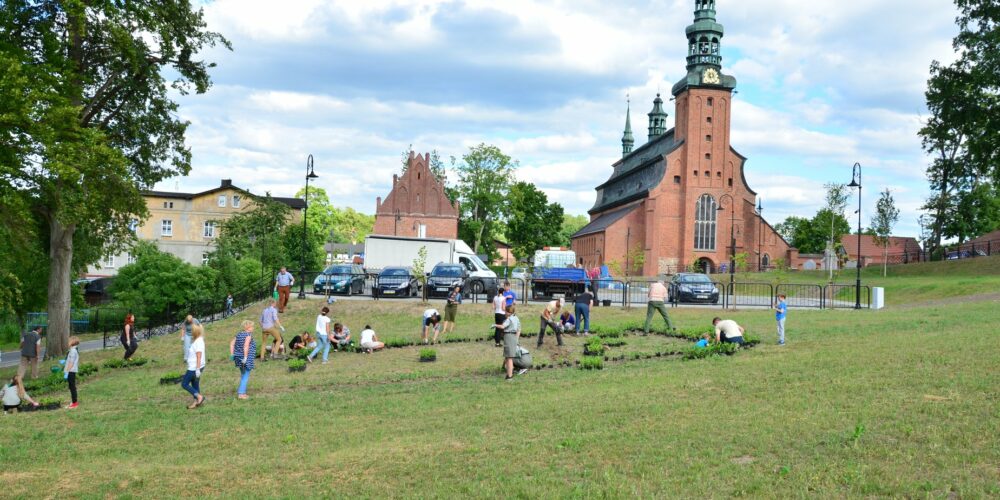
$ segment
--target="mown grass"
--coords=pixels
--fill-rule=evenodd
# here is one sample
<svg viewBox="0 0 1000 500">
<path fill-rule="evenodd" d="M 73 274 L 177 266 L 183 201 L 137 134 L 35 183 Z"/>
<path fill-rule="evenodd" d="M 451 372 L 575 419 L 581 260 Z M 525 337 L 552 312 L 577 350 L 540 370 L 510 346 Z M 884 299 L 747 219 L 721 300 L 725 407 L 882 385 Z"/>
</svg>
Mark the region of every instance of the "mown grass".
<svg viewBox="0 0 1000 500">
<path fill-rule="evenodd" d="M 504 383 L 499 373 L 500 351 L 487 341 L 437 345 L 437 363 L 419 363 L 415 346 L 371 354 L 331 354 L 330 365 L 311 364 L 304 373 L 288 373 L 286 362 L 264 362 L 252 375 L 248 402 L 234 399 L 238 373 L 227 359 L 229 340 L 240 318 L 256 318 L 256 309 L 207 328 L 209 365 L 202 384 L 209 401 L 200 410 L 186 411 L 187 395 L 177 386 L 160 386 L 159 376 L 181 369 L 179 341 L 174 336 L 143 343 L 138 354 L 156 359 L 147 366 L 99 373 L 81 386 L 81 409 L 6 416 L 0 468 L 6 496 L 165 497 L 187 496 L 376 497 L 647 497 L 800 496 L 988 497 L 1000 495 L 1000 453 L 995 434 L 999 417 L 996 338 L 982 330 L 984 318 L 995 318 L 996 301 L 967 302 L 953 305 L 877 312 L 793 310 L 788 321 L 788 346 L 774 346 L 773 319 L 768 311 L 741 311 L 731 314 L 765 342 L 738 355 L 682 362 L 679 357 L 606 364 L 603 370 L 540 370 Z M 340 301 L 332 312 L 356 333 L 369 322 L 382 337 L 417 337 L 422 305 L 387 301 L 374 302 Z M 457 336 L 485 337 L 492 317 L 485 304 L 461 309 Z M 539 362 L 582 356 L 583 338 L 567 338 L 567 349 L 557 350 L 547 335 L 544 349 L 534 350 L 534 339 L 523 340 Z M 318 304 L 296 302 L 284 318 L 289 334 L 311 327 Z M 665 337 L 625 335 L 625 344 L 609 350 L 650 350 L 686 343 Z M 613 326 L 641 319 L 645 310 L 598 309 L 594 313 L 595 324 Z M 718 311 L 680 310 L 672 313 L 681 328 L 706 325 Z M 526 331 L 537 328 L 537 308 L 528 307 L 520 314 Z M 84 354 L 83 362 L 96 362 L 121 353 Z"/>
</svg>

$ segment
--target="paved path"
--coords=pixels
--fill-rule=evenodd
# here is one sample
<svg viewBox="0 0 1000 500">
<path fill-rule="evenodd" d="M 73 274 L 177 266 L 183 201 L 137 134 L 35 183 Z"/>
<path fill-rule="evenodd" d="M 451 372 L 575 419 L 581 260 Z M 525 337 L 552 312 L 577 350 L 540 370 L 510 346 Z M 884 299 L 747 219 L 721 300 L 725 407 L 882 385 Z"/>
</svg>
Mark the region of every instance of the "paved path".
<svg viewBox="0 0 1000 500">
<path fill-rule="evenodd" d="M 20 350 L 3 352 L 0 356 L 0 368 L 5 368 L 18 366 L 20 359 Z M 80 352 L 85 352 L 103 349 L 103 339 L 96 339 L 82 342 L 78 348 Z M 40 375 L 43 370 L 48 370 L 47 366 L 52 360 L 42 361 L 42 364 L 39 368 Z M 44 356 L 45 350 L 44 345 L 42 351 Z"/>
</svg>

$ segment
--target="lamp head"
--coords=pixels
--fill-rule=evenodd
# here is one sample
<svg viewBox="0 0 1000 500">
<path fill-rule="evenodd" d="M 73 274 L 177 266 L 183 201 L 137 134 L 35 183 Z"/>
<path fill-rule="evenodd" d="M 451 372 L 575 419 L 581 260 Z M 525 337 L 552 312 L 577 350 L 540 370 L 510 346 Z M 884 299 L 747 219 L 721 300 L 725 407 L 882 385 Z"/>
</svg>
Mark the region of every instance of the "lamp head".
<svg viewBox="0 0 1000 500">
<path fill-rule="evenodd" d="M 847 187 L 854 188 L 859 188 L 861 187 L 860 183 L 857 182 L 857 179 L 853 179 L 851 183 L 847 185 L 849 186 Z"/>
</svg>

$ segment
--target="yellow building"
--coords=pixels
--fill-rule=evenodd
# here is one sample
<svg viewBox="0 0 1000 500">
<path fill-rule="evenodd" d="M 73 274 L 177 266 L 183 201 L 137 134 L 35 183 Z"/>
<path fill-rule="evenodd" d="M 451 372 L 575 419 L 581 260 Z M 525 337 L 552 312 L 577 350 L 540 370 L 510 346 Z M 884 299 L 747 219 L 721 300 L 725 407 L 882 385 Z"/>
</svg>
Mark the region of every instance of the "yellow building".
<svg viewBox="0 0 1000 500">
<path fill-rule="evenodd" d="M 208 255 L 213 249 L 215 239 L 219 234 L 219 223 L 253 206 L 253 195 L 248 191 L 233 185 L 231 180 L 223 179 L 219 187 L 199 193 L 185 193 L 154 191 L 143 192 L 150 216 L 135 229 L 139 240 L 155 242 L 160 250 L 174 255 L 191 264 L 202 265 L 206 263 Z M 114 276 L 119 268 L 134 261 L 132 255 L 127 252 L 119 255 L 109 256 L 97 266 L 91 266 L 88 270 L 88 276 Z M 303 199 L 272 197 L 275 201 L 283 203 L 292 208 L 292 221 L 300 221 L 305 204 Z"/>
</svg>

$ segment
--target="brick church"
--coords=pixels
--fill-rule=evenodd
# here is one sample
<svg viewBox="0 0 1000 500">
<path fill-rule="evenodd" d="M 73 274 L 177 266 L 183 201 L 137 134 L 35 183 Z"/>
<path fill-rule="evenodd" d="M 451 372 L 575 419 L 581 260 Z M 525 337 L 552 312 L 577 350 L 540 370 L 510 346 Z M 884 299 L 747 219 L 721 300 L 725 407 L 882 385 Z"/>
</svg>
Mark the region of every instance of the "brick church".
<svg viewBox="0 0 1000 500">
<path fill-rule="evenodd" d="M 435 176 L 430 168 L 430 154 L 416 155 L 411 150 L 406 171 L 401 177 L 394 175 L 392 189 L 383 202 L 381 197 L 377 198 L 374 229 L 372 234 L 425 238 L 457 239 L 459 208 L 447 198 L 443 184 Z"/>
<path fill-rule="evenodd" d="M 668 114 L 658 93 L 649 114 L 647 142 L 636 148 L 628 109 L 622 145 L 622 158 L 613 164 L 613 172 L 608 180 L 596 188 L 598 200 L 589 212 L 592 221 L 572 237 L 572 246 L 582 266 L 589 268 L 615 262 L 624 270 L 627 258 L 630 275 L 670 274 L 690 268 L 717 271 L 730 261 L 732 245 L 736 254 L 748 252 L 747 262 L 752 268 L 773 266 L 778 258 L 795 266 L 799 254 L 761 217 L 756 193 L 748 186 L 744 174 L 746 159 L 730 146 L 730 122 L 735 78 L 722 73 L 720 49 L 724 30 L 716 21 L 715 0 L 696 0 L 695 22 L 686 29 L 688 42 L 687 75 L 672 88 L 675 104 L 675 128 L 667 129 Z M 730 242 L 731 228 L 736 244 Z"/>
</svg>

